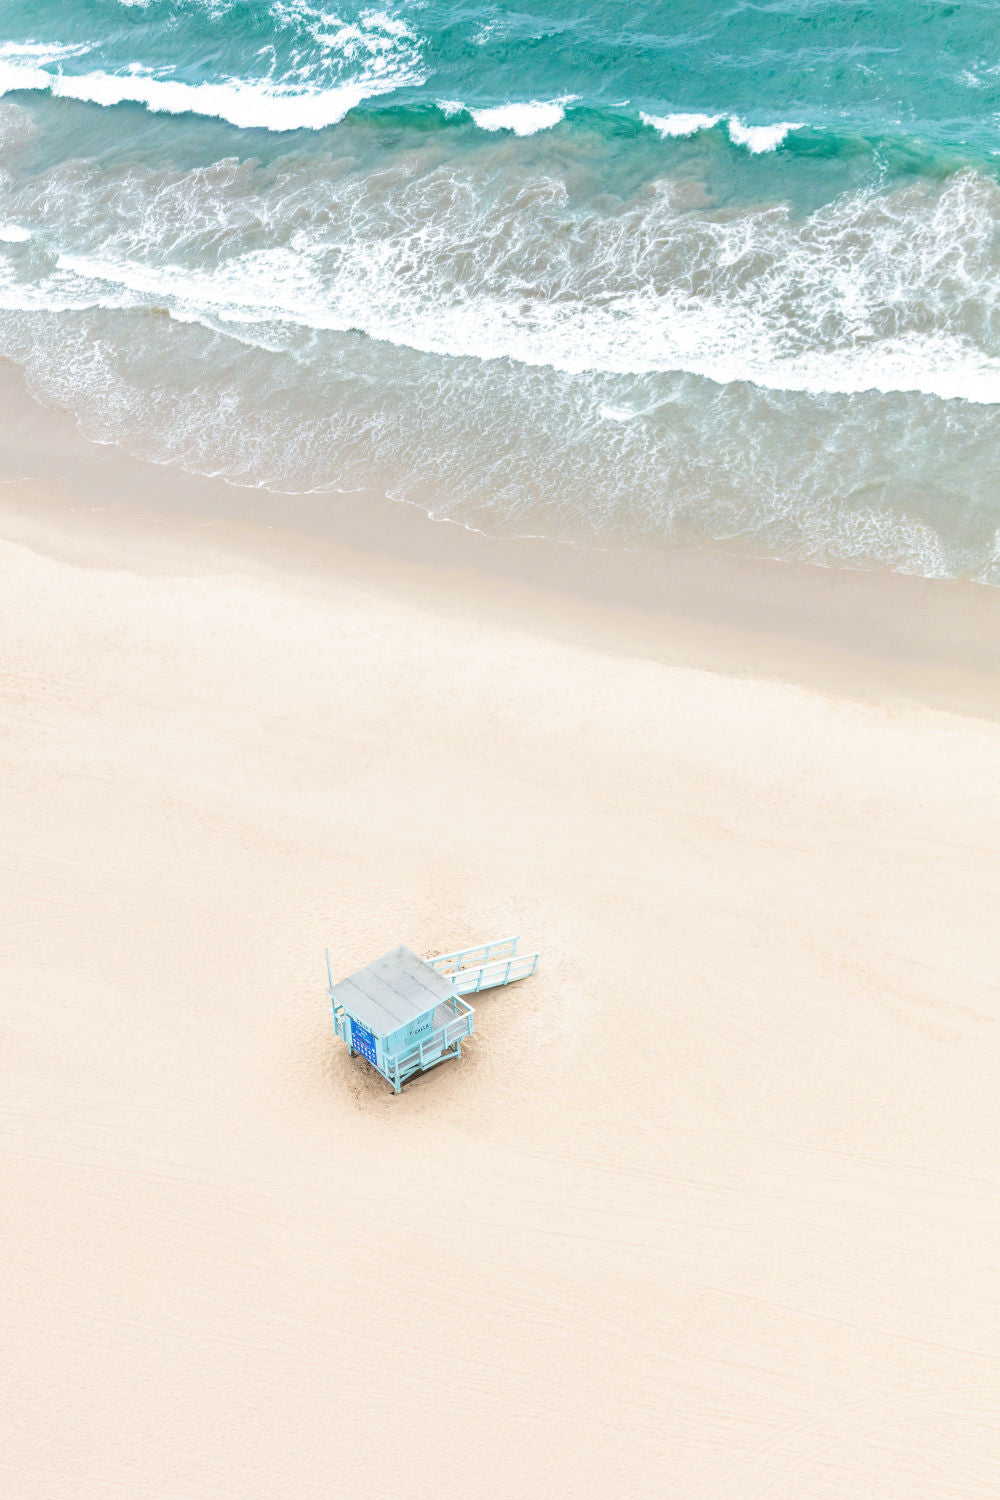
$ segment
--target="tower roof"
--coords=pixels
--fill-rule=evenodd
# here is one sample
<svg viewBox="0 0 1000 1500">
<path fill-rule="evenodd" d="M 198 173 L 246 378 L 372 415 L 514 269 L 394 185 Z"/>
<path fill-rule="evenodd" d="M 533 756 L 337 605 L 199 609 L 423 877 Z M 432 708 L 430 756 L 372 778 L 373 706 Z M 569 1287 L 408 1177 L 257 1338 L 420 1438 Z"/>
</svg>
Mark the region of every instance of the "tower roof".
<svg viewBox="0 0 1000 1500">
<path fill-rule="evenodd" d="M 374 1034 L 384 1038 L 444 1001 L 455 993 L 449 980 L 406 947 L 399 946 L 333 986 L 333 996 L 346 1012 Z"/>
</svg>

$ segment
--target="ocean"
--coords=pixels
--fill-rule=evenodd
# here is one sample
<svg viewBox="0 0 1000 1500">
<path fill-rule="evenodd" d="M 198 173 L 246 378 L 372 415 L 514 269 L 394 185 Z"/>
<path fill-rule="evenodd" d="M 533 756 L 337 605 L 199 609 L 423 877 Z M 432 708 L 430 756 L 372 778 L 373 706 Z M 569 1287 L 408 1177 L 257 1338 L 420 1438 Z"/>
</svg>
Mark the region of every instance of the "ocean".
<svg viewBox="0 0 1000 1500">
<path fill-rule="evenodd" d="M 998 0 L 753 0 L 612 5 L 606 0 L 328 5 L 293 0 L 7 0 L 0 11 L 0 355 L 18 364 L 37 399 L 72 411 L 84 435 L 151 460 L 286 495 L 376 490 L 486 532 L 621 549 L 697 545 L 774 558 L 1000 583 L 1000 11 Z"/>
</svg>

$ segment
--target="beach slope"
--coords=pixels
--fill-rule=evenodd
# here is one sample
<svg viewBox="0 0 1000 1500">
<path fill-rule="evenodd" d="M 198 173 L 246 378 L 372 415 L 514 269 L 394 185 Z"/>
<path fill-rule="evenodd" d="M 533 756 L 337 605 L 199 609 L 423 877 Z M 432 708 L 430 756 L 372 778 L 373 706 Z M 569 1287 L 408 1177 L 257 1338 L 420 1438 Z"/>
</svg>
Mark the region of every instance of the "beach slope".
<svg viewBox="0 0 1000 1500">
<path fill-rule="evenodd" d="M 55 537 L 0 548 L 0 1025 L 2 1339 L 6 1380 L 0 1491 L 19 1500 L 77 1500 L 580 1496 L 692 1500 L 993 1500 L 997 1470 L 998 1014 L 995 937 L 1000 926 L 1000 727 L 985 718 L 870 703 L 603 650 L 418 593 L 254 564 L 189 545 L 181 564 L 129 566 L 126 547 L 82 560 Z M 401 941 L 426 954 L 511 932 L 543 950 L 535 979 L 482 998 L 466 1055 L 396 1096 L 333 1037 L 324 989 L 323 945 L 342 975 Z"/>
</svg>

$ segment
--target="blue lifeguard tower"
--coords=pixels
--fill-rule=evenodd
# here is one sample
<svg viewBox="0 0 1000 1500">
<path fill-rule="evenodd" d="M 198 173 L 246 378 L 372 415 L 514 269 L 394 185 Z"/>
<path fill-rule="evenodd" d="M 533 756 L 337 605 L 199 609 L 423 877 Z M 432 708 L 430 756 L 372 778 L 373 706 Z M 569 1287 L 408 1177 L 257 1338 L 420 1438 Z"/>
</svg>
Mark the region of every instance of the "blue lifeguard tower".
<svg viewBox="0 0 1000 1500">
<path fill-rule="evenodd" d="M 537 967 L 539 953 L 519 954 L 516 936 L 424 960 L 401 945 L 335 985 L 327 949 L 328 990 L 332 1004 L 335 1032 L 348 1044 L 352 1055 L 361 1054 L 399 1092 L 403 1084 L 416 1074 L 461 1055 L 461 1040 L 473 1032 L 474 1009 L 463 996 L 529 977 Z"/>
</svg>

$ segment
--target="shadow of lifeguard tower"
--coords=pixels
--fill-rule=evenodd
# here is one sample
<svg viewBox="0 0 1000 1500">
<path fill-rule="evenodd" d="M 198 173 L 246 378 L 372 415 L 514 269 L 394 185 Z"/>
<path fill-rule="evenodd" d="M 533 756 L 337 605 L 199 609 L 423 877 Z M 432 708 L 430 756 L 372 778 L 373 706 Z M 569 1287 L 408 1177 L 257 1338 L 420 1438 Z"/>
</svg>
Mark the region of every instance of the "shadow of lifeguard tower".
<svg viewBox="0 0 1000 1500">
<path fill-rule="evenodd" d="M 520 980 L 536 972 L 539 953 L 519 954 L 516 936 L 424 960 L 401 945 L 345 979 L 334 983 L 327 949 L 328 992 L 331 1000 L 335 1032 L 348 1044 L 352 1055 L 361 1054 L 391 1085 L 396 1094 L 411 1077 L 461 1055 L 461 1041 L 473 1032 L 475 1011 L 464 996 Z"/>
</svg>

